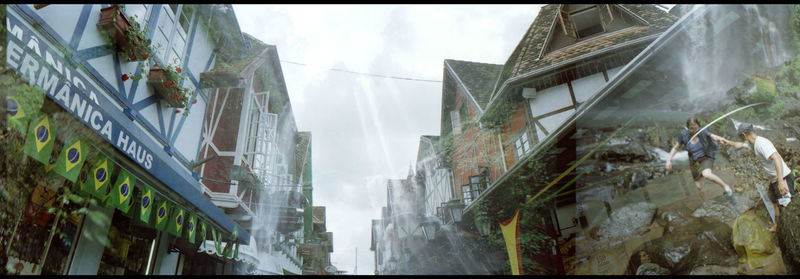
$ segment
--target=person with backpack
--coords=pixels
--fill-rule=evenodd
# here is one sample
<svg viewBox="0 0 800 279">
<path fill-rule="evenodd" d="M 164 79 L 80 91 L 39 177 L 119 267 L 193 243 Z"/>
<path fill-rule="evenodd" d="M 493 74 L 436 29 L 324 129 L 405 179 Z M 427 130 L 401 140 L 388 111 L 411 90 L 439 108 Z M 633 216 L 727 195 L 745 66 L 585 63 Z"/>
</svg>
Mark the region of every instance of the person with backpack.
<svg viewBox="0 0 800 279">
<path fill-rule="evenodd" d="M 702 179 L 704 178 L 722 186 L 728 198 L 732 196 L 732 188 L 720 178 L 712 172 L 715 155 L 715 151 L 720 148 L 715 141 L 723 142 L 725 139 L 710 132 L 707 129 L 699 133 L 696 137 L 692 138 L 698 131 L 701 127 L 696 117 L 690 117 L 686 123 L 686 128 L 681 131 L 678 138 L 678 142 L 672 148 L 667 158 L 665 169 L 669 171 L 672 169 L 671 161 L 675 153 L 683 146 L 688 151 L 691 172 L 696 186 L 703 201 L 707 201 L 706 194 L 702 187 L 703 186 Z"/>
</svg>

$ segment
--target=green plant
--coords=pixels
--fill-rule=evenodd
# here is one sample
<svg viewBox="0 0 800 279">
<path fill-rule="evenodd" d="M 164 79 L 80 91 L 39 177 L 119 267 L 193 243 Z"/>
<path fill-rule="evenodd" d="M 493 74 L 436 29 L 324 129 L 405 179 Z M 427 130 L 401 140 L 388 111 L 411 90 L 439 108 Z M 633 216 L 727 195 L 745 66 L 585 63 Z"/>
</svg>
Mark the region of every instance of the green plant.
<svg viewBox="0 0 800 279">
<path fill-rule="evenodd" d="M 138 15 L 127 17 L 129 25 L 126 29 L 124 36 L 126 40 L 127 44 L 122 46 L 121 49 L 120 57 L 127 57 L 136 59 L 139 58 L 144 60 L 149 59 L 153 51 L 151 48 L 151 43 L 152 43 L 147 34 L 148 30 L 140 25 L 137 20 L 138 19 Z M 120 16 L 124 17 L 123 11 L 125 8 L 125 4 L 119 4 L 117 9 L 115 9 L 114 13 L 115 18 Z M 102 32 L 107 41 L 114 44 L 114 40 L 109 32 Z"/>
<path fill-rule="evenodd" d="M 165 86 L 169 91 L 167 94 L 168 97 L 173 99 L 179 101 L 181 105 L 175 113 L 179 113 L 181 108 L 183 110 L 183 115 L 188 115 L 189 97 L 195 94 L 194 91 L 190 91 L 189 88 L 184 87 L 180 84 L 187 77 L 184 75 L 182 75 L 182 69 L 179 67 L 171 65 L 166 65 L 163 69 L 166 75 L 167 80 L 165 82 Z"/>
</svg>

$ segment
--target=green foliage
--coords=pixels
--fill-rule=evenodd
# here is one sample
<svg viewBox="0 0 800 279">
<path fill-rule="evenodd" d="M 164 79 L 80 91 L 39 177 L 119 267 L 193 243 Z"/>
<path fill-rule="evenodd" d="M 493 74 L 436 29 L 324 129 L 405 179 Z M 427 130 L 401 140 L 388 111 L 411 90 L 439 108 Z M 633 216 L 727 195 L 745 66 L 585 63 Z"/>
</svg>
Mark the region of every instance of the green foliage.
<svg viewBox="0 0 800 279">
<path fill-rule="evenodd" d="M 792 38 L 792 42 L 796 49 L 800 49 L 800 5 L 790 5 L 790 22 Z"/>
<path fill-rule="evenodd" d="M 800 60 L 798 57 L 794 57 L 790 62 L 781 66 L 777 73 L 775 80 L 775 85 L 776 91 L 780 93 L 780 95 L 788 96 L 797 98 L 798 93 L 800 93 Z"/>
</svg>

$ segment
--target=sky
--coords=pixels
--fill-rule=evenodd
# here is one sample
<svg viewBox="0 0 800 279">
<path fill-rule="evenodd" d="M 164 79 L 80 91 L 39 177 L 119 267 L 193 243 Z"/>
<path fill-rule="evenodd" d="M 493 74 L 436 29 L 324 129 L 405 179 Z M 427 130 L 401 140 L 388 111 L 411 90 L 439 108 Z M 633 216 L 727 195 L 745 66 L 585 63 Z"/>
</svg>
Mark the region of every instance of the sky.
<svg viewBox="0 0 800 279">
<path fill-rule="evenodd" d="M 450 59 L 497 64 L 504 64 L 536 16 L 541 5 L 233 5 L 241 30 L 268 44 L 276 45 L 299 131 L 310 131 L 312 135 L 313 205 L 326 207 L 327 230 L 334 234 L 333 265 L 351 275 L 356 267 L 356 248 L 358 252 L 358 274 L 374 275 L 373 253 L 369 250 L 371 219 L 380 219 L 381 209 L 386 203 L 386 179 L 405 178 L 416 160 L 419 138 L 423 135 L 439 135 L 442 86 L 442 80 L 444 59 Z M 419 81 L 385 78 L 335 71 L 331 69 L 423 80 Z"/>
</svg>

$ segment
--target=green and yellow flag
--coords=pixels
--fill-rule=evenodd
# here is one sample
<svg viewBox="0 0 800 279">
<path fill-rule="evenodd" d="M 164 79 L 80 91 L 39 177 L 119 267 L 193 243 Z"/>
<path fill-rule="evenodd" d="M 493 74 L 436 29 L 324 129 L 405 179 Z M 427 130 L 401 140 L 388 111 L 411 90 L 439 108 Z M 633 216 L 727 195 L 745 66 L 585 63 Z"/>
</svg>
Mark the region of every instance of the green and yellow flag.
<svg viewBox="0 0 800 279">
<path fill-rule="evenodd" d="M 60 149 L 60 146 L 54 146 L 51 152 L 47 163 L 44 164 L 45 173 L 47 174 L 47 177 L 54 178 L 57 176 L 50 172 L 56 166 L 59 155 L 58 153 L 58 149 Z"/>
<path fill-rule="evenodd" d="M 195 242 L 196 228 L 197 230 L 196 221 L 196 216 L 187 213 L 188 217 L 187 227 L 187 239 L 190 243 L 194 244 Z"/>
<path fill-rule="evenodd" d="M 221 255 L 225 255 L 222 253 L 223 251 L 220 241 L 221 236 L 217 233 L 214 227 L 212 225 L 211 230 L 212 236 L 213 238 L 216 251 L 216 253 L 220 254 Z"/>
<path fill-rule="evenodd" d="M 145 185 L 142 190 L 141 199 L 139 203 L 140 213 L 140 220 L 144 223 L 150 225 L 150 214 L 151 214 L 154 201 L 154 194 L 151 188 Z"/>
<path fill-rule="evenodd" d="M 27 110 L 26 106 L 20 103 L 15 96 L 7 96 L 6 100 L 7 102 L 7 122 L 9 127 L 19 130 L 22 134 L 26 134 L 28 117 L 27 118 L 26 110 Z"/>
<path fill-rule="evenodd" d="M 72 182 L 76 182 L 86 158 L 87 153 L 89 148 L 85 141 L 78 139 L 70 144 L 65 145 L 65 146 L 57 160 L 55 167 L 56 173 L 60 174 L 68 180 Z"/>
<path fill-rule="evenodd" d="M 44 115 L 31 122 L 24 148 L 24 153 L 38 161 L 44 164 L 48 164 L 51 153 L 54 143 L 54 139 L 55 137 L 52 130 L 51 131 L 49 116 Z"/>
<path fill-rule="evenodd" d="M 184 211 L 181 207 L 176 205 L 173 211 L 173 213 L 169 223 L 167 231 L 177 237 L 181 237 L 182 230 L 185 219 Z"/>
<path fill-rule="evenodd" d="M 118 209 L 123 213 L 127 213 L 136 180 L 137 179 L 124 169 L 120 169 L 120 171 L 115 182 L 111 192 L 110 205 Z"/>
<path fill-rule="evenodd" d="M 223 256 L 227 258 L 232 258 L 233 256 L 233 246 L 236 241 L 238 237 L 238 226 L 234 225 L 233 231 L 230 239 L 226 244 L 225 248 L 223 250 Z"/>
<path fill-rule="evenodd" d="M 132 188 L 132 192 L 129 199 L 131 202 L 130 201 L 126 210 L 128 211 L 122 211 L 123 213 L 122 214 L 132 220 L 137 220 L 138 206 L 137 202 L 134 201 L 138 200 L 136 198 L 141 194 L 135 189 L 137 188 Z"/>
<path fill-rule="evenodd" d="M 156 221 L 155 228 L 163 232 L 167 226 L 168 220 L 169 212 L 171 208 L 171 204 L 164 198 L 159 199 L 159 205 L 156 211 Z"/>
<path fill-rule="evenodd" d="M 520 209 L 518 208 L 512 218 L 508 220 L 499 222 L 503 236 L 505 241 L 511 269 L 513 275 L 522 275 L 522 263 L 520 255 L 521 253 L 519 238 L 519 217 Z"/>
<path fill-rule="evenodd" d="M 91 167 L 89 163 L 85 163 L 81 170 L 81 171 L 75 184 L 74 182 L 75 188 L 74 192 L 82 197 L 86 198 L 90 192 L 87 187 L 89 184 L 90 178 L 90 171 Z"/>
<path fill-rule="evenodd" d="M 101 154 L 90 171 L 87 183 L 83 187 L 86 191 L 98 198 L 101 199 L 105 198 L 111 174 L 113 171 L 114 163 Z"/>
<path fill-rule="evenodd" d="M 201 244 L 202 244 L 204 249 L 206 248 L 206 243 L 207 237 L 206 232 L 207 234 L 207 227 L 205 222 L 198 218 L 199 224 L 200 224 L 200 228 Z"/>
</svg>

